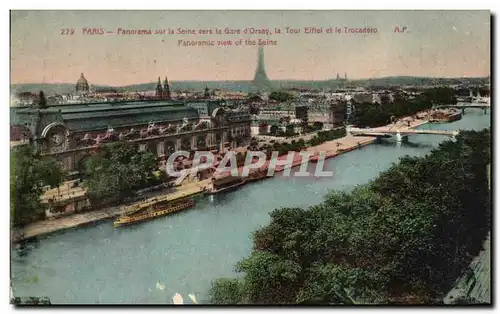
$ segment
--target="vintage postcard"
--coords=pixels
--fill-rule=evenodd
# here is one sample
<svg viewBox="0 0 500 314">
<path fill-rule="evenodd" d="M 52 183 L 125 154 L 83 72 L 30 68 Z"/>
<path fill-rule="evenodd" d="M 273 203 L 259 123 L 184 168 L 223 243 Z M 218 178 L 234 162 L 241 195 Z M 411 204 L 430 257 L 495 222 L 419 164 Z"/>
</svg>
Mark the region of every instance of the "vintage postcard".
<svg viewBox="0 0 500 314">
<path fill-rule="evenodd" d="M 11 303 L 18 304 L 262 305 L 287 304 L 329 305 L 394 304 L 491 304 L 490 245 L 491 217 L 490 171 L 491 167 L 491 13 L 485 11 L 15 11 L 10 12 L 10 171 Z"/>
</svg>

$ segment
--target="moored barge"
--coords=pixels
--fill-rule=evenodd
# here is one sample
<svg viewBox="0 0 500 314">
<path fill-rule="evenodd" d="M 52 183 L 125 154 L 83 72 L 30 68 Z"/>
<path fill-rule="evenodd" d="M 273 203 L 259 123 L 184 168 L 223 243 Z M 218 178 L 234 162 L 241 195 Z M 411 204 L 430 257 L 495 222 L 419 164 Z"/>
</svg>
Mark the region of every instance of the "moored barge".
<svg viewBox="0 0 500 314">
<path fill-rule="evenodd" d="M 247 182 L 239 176 L 233 176 L 229 174 L 220 176 L 214 176 L 212 179 L 212 187 L 205 193 L 208 195 L 214 195 L 222 192 L 226 192 L 234 190 L 244 185 Z"/>
<path fill-rule="evenodd" d="M 134 213 L 127 215 L 121 216 L 114 221 L 114 227 L 119 227 L 128 225 L 140 222 L 167 215 L 176 212 L 189 208 L 194 207 L 195 204 L 193 199 L 189 199 L 163 204 L 156 204 L 151 207 L 147 210 Z"/>
</svg>

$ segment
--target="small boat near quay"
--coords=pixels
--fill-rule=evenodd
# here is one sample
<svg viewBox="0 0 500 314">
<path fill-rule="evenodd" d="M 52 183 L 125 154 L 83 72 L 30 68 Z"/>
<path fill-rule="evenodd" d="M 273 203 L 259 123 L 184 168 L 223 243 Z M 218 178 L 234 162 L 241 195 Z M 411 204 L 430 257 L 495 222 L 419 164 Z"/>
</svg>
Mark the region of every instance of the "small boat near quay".
<svg viewBox="0 0 500 314">
<path fill-rule="evenodd" d="M 244 178 L 245 182 L 248 182 L 246 183 L 262 180 L 269 178 L 271 178 L 267 176 L 267 168 L 263 168 L 265 169 L 251 169 L 247 177 Z"/>
<path fill-rule="evenodd" d="M 224 192 L 228 192 L 234 190 L 238 188 L 246 183 L 245 181 L 242 181 L 226 187 L 213 189 L 207 191 L 206 194 L 209 195 L 213 195 L 218 194 Z"/>
<path fill-rule="evenodd" d="M 127 215 L 121 216 L 114 221 L 114 227 L 119 227 L 128 225 L 144 221 L 163 216 L 176 212 L 189 208 L 194 207 L 195 203 L 193 199 L 185 199 L 178 201 L 171 202 L 164 204 L 160 203 L 153 205 L 149 208 L 143 211 L 136 212 Z"/>
<path fill-rule="evenodd" d="M 219 176 L 214 176 L 212 179 L 212 185 L 206 192 L 207 195 L 213 195 L 234 190 L 246 184 L 246 181 L 239 176 L 234 176 L 230 174 Z"/>
</svg>

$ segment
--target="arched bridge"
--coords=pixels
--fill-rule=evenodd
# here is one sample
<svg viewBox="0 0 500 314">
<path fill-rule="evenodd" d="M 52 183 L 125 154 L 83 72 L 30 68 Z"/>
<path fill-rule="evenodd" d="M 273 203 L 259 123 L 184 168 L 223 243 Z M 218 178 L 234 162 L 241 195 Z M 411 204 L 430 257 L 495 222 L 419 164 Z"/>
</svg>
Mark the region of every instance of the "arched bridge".
<svg viewBox="0 0 500 314">
<path fill-rule="evenodd" d="M 461 103 L 457 104 L 439 105 L 437 105 L 433 107 L 437 109 L 442 108 L 450 108 L 461 109 L 462 111 L 467 108 L 476 108 L 485 110 L 489 108 L 491 108 L 491 104 L 487 103 Z"/>
<path fill-rule="evenodd" d="M 351 128 L 347 131 L 352 135 L 365 136 L 388 137 L 395 135 L 399 141 L 403 137 L 410 135 L 418 134 L 435 135 L 443 135 L 453 137 L 457 136 L 459 133 L 459 131 L 434 130 L 416 129 L 411 129 L 407 128 L 401 129 L 392 129 L 388 127 L 383 128 L 367 128 L 363 129 L 359 128 Z"/>
</svg>

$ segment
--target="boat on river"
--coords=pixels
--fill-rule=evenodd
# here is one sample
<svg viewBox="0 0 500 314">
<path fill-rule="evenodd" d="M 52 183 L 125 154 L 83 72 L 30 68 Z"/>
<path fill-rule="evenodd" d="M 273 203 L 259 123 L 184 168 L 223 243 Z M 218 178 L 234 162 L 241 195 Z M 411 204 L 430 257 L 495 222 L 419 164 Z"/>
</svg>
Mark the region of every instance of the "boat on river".
<svg viewBox="0 0 500 314">
<path fill-rule="evenodd" d="M 226 174 L 222 176 L 214 176 L 212 179 L 212 185 L 206 192 L 207 195 L 213 195 L 224 192 L 228 192 L 236 189 L 244 185 L 247 182 L 239 176 L 234 176 Z"/>
<path fill-rule="evenodd" d="M 160 203 L 153 205 L 147 209 L 143 211 L 136 212 L 122 216 L 121 216 L 114 221 L 114 227 L 119 227 L 132 224 L 151 219 L 167 215 L 176 212 L 189 208 L 194 207 L 195 203 L 193 199 L 185 199 L 183 200 L 165 203 Z"/>
<path fill-rule="evenodd" d="M 250 169 L 248 176 L 244 178 L 244 181 L 247 183 L 262 180 L 269 178 L 271 178 L 267 176 L 267 168 L 261 169 L 263 168 L 258 168 L 260 169 Z"/>
<path fill-rule="evenodd" d="M 246 183 L 245 181 L 241 181 L 232 185 L 221 188 L 217 188 L 209 190 L 205 193 L 208 195 L 213 195 L 218 194 L 224 192 L 228 192 L 234 190 L 238 188 Z"/>
</svg>

